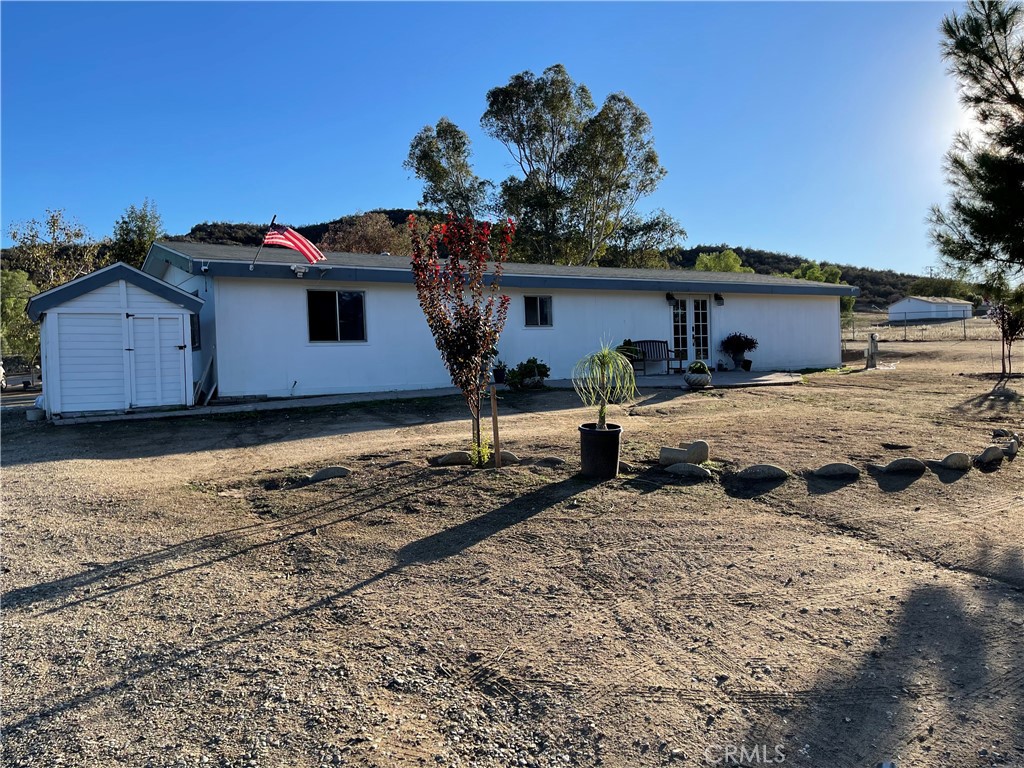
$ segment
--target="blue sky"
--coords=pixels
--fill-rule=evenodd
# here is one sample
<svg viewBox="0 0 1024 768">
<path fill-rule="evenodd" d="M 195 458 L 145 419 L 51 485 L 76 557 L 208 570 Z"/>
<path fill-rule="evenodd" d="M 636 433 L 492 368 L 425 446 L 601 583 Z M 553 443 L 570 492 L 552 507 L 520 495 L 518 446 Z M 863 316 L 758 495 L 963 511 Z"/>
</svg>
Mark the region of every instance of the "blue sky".
<svg viewBox="0 0 1024 768">
<path fill-rule="evenodd" d="M 98 237 L 107 235 L 127 205 L 154 200 L 170 233 L 183 233 L 200 221 L 281 221 L 300 226 L 374 208 L 415 207 L 422 186 L 402 167 L 411 137 L 445 115 L 471 134 L 477 173 L 498 180 L 512 173 L 509 157 L 479 126 L 487 91 L 515 73 L 561 63 L 600 100 L 622 90 L 649 114 L 667 178 L 643 208 L 664 207 L 688 229 L 687 245 L 724 243 L 784 251 L 808 258 L 919 273 L 936 264 L 924 221 L 929 205 L 946 199 L 940 163 L 955 131 L 968 125 L 938 51 L 940 19 L 960 5 L 945 3 L 456 3 L 2 3 L 2 182 L 0 206 L 5 246 L 10 223 L 44 215 L 45 208 L 64 208 Z"/>
</svg>

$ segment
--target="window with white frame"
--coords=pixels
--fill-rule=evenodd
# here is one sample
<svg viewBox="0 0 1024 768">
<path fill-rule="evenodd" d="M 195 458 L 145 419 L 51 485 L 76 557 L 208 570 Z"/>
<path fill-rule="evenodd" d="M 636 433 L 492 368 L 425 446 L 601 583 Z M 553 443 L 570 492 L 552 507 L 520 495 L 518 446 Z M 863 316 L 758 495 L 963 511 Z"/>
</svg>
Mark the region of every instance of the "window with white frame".
<svg viewBox="0 0 1024 768">
<path fill-rule="evenodd" d="M 552 296 L 525 296 L 525 325 L 528 327 L 549 327 L 553 326 L 552 302 Z"/>
<path fill-rule="evenodd" d="M 365 308 L 364 293 L 356 291 L 338 291 L 308 290 L 307 296 L 309 342 L 353 342 L 366 341 Z"/>
</svg>

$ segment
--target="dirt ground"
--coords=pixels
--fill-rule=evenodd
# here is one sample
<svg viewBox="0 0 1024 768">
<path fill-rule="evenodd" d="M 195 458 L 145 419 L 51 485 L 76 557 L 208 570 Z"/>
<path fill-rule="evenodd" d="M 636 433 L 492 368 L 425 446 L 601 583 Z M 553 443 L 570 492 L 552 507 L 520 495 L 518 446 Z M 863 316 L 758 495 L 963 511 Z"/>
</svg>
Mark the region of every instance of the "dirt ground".
<svg viewBox="0 0 1024 768">
<path fill-rule="evenodd" d="M 7 766 L 534 766 L 777 765 L 816 768 L 866 767 L 890 759 L 901 767 L 1024 765 L 1024 461 L 1005 462 L 997 471 L 891 476 L 870 467 L 904 455 L 936 460 L 955 450 L 979 454 L 997 427 L 1024 433 L 1024 381 L 991 378 L 991 342 L 886 344 L 878 371 L 810 373 L 802 385 L 741 390 L 648 391 L 632 406 L 613 409 L 625 430 L 623 456 L 636 470 L 599 485 L 578 478 L 578 423 L 592 419 L 568 391 L 503 396 L 502 440 L 527 463 L 499 470 L 430 467 L 427 457 L 465 446 L 470 428 L 459 399 L 448 398 L 225 417 L 57 427 L 27 423 L 21 413 L 3 415 L 2 761 Z M 657 468 L 657 448 L 699 438 L 710 441 L 715 482 L 681 482 Z M 796 473 L 780 485 L 747 486 L 730 481 L 732 471 L 765 461 Z M 814 481 L 806 471 L 832 461 L 850 461 L 866 471 L 848 484 Z M 304 485 L 310 472 L 338 463 L 354 470 L 348 477 Z M 535 463 L 549 455 L 567 460 L 562 467 Z"/>
</svg>

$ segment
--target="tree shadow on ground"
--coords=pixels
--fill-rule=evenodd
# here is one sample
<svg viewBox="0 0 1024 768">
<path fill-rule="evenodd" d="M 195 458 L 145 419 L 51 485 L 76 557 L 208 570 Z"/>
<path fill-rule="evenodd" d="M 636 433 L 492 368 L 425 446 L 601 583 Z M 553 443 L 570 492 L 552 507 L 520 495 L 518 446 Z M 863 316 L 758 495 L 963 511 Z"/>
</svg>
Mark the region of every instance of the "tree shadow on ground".
<svg viewBox="0 0 1024 768">
<path fill-rule="evenodd" d="M 1012 409 L 1016 411 L 1024 401 L 1024 397 L 1017 391 L 1006 386 L 1009 379 L 1001 378 L 991 390 L 966 400 L 953 410 L 966 411 L 972 411 L 982 410 L 1008 412 Z"/>
<path fill-rule="evenodd" d="M 417 563 L 431 563 L 456 555 L 506 529 L 516 525 L 597 485 L 600 481 L 573 476 L 550 485 L 546 485 L 482 515 L 403 546 L 396 554 L 396 564 L 401 567 Z"/>
<path fill-rule="evenodd" d="M 1002 672 L 992 659 L 1004 655 L 1008 644 L 1005 633 L 994 639 L 991 633 L 998 621 L 982 624 L 988 612 L 970 610 L 952 588 L 927 584 L 913 589 L 903 603 L 899 617 L 847 671 L 826 674 L 808 691 L 793 691 L 772 710 L 764 709 L 739 743 L 783 745 L 787 765 L 850 768 L 873 765 L 904 753 L 910 743 L 928 752 L 936 765 L 953 764 L 942 753 L 961 744 L 956 732 L 979 720 L 993 724 L 991 692 L 1006 694 L 1002 704 L 1008 715 L 1024 704 L 1012 665 Z M 1007 724 L 1002 743 L 1013 743 L 1015 726 Z M 1019 610 L 1020 596 L 1011 598 Z"/>
<path fill-rule="evenodd" d="M 22 731 L 33 731 L 45 720 L 69 711 L 93 705 L 100 699 L 113 699 L 130 690 L 140 681 L 166 672 L 188 660 L 207 657 L 212 653 L 249 640 L 254 636 L 270 629 L 281 630 L 281 625 L 333 604 L 410 567 L 432 563 L 455 556 L 495 535 L 596 486 L 600 483 L 575 476 L 538 488 L 484 514 L 405 545 L 396 552 L 394 565 L 309 603 L 240 629 L 229 629 L 223 636 L 195 646 L 178 650 L 111 682 L 101 683 L 89 689 L 68 689 L 58 702 L 41 704 L 33 711 L 7 712 L 6 736 L 13 739 Z M 149 564 L 212 546 L 215 536 L 192 540 L 154 553 Z M 188 571 L 262 547 L 275 545 L 286 539 L 309 532 L 312 526 L 305 530 L 179 569 L 175 573 Z M 397 499 L 389 496 L 377 505 L 327 522 L 317 521 L 318 528 L 349 520 L 375 509 L 392 505 Z M 73 578 L 42 586 L 51 588 L 50 597 L 72 588 Z M 308 518 L 319 514 L 315 509 L 298 512 L 294 517 L 308 525 Z M 156 577 L 141 580 L 129 586 L 137 586 L 171 574 L 161 574 Z M 422 493 L 419 486 L 400 497 Z M 372 495 L 381 496 L 380 489 L 365 489 Z M 234 531 L 244 531 L 255 526 L 247 526 Z M 450 484 L 451 478 L 440 484 Z M 24 597 L 20 605 L 27 605 Z"/>
<path fill-rule="evenodd" d="M 880 490 L 887 493 L 899 492 L 907 489 L 924 475 L 926 470 L 923 468 L 917 471 L 903 472 L 886 472 L 879 466 L 872 465 L 868 467 L 867 472 L 876 482 Z"/>
<path fill-rule="evenodd" d="M 57 611 L 202 568 L 264 549 L 271 548 L 321 529 L 359 518 L 447 484 L 450 480 L 446 474 L 438 475 L 438 470 L 418 468 L 398 478 L 398 484 L 413 484 L 410 488 L 393 495 L 375 487 L 361 489 L 347 495 L 341 501 L 334 499 L 314 504 L 294 513 L 212 533 L 133 557 L 108 563 L 97 563 L 85 571 L 55 580 L 9 590 L 0 597 L 0 604 L 6 609 L 15 609 L 46 601 L 61 601 L 77 593 L 84 593 L 75 599 L 49 608 L 47 612 Z M 112 586 L 107 585 L 111 580 L 138 572 L 145 572 L 165 563 L 196 558 L 204 559 Z M 419 482 L 432 479 L 432 483 L 424 485 Z M 260 535 L 268 538 L 254 540 Z"/>
<path fill-rule="evenodd" d="M 395 398 L 334 405 L 304 406 L 298 401 L 288 409 L 167 418 L 64 425 L 27 423 L 23 414 L 6 412 L 2 414 L 4 438 L 3 466 L 11 466 L 65 460 L 69 458 L 96 460 L 123 460 L 196 453 L 227 448 L 248 448 L 306 439 L 461 421 L 469 422 L 469 413 L 460 395 L 444 395 L 402 399 L 397 392 Z M 527 393 L 501 393 L 502 409 L 518 413 L 542 413 L 578 407 L 579 401 L 572 391 L 547 390 Z"/>
</svg>

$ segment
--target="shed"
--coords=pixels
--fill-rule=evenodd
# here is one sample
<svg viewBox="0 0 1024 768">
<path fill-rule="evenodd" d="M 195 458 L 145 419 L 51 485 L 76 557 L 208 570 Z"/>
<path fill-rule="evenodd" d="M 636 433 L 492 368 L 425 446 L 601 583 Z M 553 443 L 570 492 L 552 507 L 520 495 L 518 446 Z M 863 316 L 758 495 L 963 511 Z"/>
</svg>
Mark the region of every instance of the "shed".
<svg viewBox="0 0 1024 768">
<path fill-rule="evenodd" d="M 31 297 L 26 309 L 31 319 L 40 323 L 40 342 L 43 388 L 47 418 L 56 419 L 82 414 L 119 413 L 142 408 L 189 406 L 193 404 L 192 371 L 193 319 L 203 306 L 203 299 L 121 262 Z"/>
<path fill-rule="evenodd" d="M 908 321 L 943 319 L 955 319 L 970 318 L 973 314 L 973 304 L 969 301 L 947 297 L 932 297 L 910 296 L 891 304 L 888 310 L 889 323 L 902 323 Z"/>
</svg>

